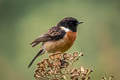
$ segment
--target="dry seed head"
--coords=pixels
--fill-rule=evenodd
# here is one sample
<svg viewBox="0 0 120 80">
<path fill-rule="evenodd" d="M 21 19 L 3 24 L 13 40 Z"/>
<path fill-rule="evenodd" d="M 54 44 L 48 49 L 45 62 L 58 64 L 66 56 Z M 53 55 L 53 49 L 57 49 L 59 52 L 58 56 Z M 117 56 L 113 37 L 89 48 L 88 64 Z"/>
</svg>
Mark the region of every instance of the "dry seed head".
<svg viewBox="0 0 120 80">
<path fill-rule="evenodd" d="M 51 60 L 55 60 L 55 59 L 54 55 L 50 55 L 49 57 Z"/>
<path fill-rule="evenodd" d="M 84 78 L 87 80 L 86 78 L 87 78 L 89 78 L 85 76 L 88 76 L 89 74 L 87 75 L 87 69 L 86 69 L 82 67 L 79 68 L 79 69 L 72 67 L 74 65 L 70 63 L 72 62 L 76 62 L 79 58 L 79 56 L 83 56 L 83 55 L 82 53 L 78 54 L 78 52 L 74 52 L 73 54 L 64 53 L 62 54 L 59 52 L 57 52 L 49 56 L 49 58 L 45 59 L 42 61 L 38 63 L 38 67 L 36 71 L 35 70 L 35 74 L 34 77 L 39 80 L 47 80 L 45 79 L 52 80 L 59 80 L 57 79 L 61 80 L 61 79 L 65 80 L 69 77 L 65 77 L 68 75 L 70 76 L 71 80 L 79 80 L 80 76 L 81 78 L 83 80 L 82 78 Z"/>
<path fill-rule="evenodd" d="M 73 55 L 75 57 L 79 56 L 78 55 L 78 52 L 74 52 Z"/>
<path fill-rule="evenodd" d="M 84 56 L 83 53 L 84 52 L 80 52 L 79 56 Z"/>
<path fill-rule="evenodd" d="M 60 53 L 58 53 L 54 55 L 55 57 L 55 59 L 60 59 L 58 60 L 62 59 L 62 57 Z"/>
</svg>

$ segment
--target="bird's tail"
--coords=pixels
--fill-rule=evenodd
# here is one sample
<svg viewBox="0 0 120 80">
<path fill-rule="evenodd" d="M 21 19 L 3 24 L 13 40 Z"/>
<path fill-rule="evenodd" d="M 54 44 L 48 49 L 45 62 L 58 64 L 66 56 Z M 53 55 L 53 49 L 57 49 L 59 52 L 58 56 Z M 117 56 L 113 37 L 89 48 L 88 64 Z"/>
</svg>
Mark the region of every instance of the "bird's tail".
<svg viewBox="0 0 120 80">
<path fill-rule="evenodd" d="M 40 50 L 37 54 L 32 60 L 29 64 L 28 67 L 29 69 L 37 57 L 45 53 L 45 50 L 44 49 L 40 49 Z"/>
</svg>

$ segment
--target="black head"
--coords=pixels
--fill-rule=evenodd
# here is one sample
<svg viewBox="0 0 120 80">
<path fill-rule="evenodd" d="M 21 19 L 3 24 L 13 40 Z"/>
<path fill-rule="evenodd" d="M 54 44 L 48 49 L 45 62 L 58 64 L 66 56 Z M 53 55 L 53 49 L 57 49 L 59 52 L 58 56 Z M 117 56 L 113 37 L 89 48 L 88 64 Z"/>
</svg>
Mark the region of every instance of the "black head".
<svg viewBox="0 0 120 80">
<path fill-rule="evenodd" d="M 76 19 L 72 17 L 67 17 L 63 19 L 58 23 L 57 27 L 58 25 L 59 27 L 62 26 L 68 28 L 74 32 L 78 31 L 77 30 L 78 23 L 79 24 L 83 23 L 84 22 L 80 22 Z"/>
</svg>

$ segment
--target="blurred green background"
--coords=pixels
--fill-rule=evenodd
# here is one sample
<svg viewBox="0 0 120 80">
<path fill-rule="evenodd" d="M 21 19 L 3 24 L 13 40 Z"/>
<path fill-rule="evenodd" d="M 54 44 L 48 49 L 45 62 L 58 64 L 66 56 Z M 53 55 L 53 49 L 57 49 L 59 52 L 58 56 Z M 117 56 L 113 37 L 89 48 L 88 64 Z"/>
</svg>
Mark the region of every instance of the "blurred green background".
<svg viewBox="0 0 120 80">
<path fill-rule="evenodd" d="M 67 16 L 71 16 L 76 18 L 81 21 L 86 22 L 83 24 L 79 25 L 78 30 L 77 39 L 73 46 L 68 52 L 72 53 L 74 51 L 83 51 L 85 56 L 80 59 L 78 66 L 82 65 L 87 68 L 91 68 L 94 71 L 91 76 L 92 80 L 100 80 L 100 79 L 103 75 L 108 76 L 112 75 L 111 74 L 115 76 L 115 80 L 120 80 L 120 4 L 120 0 L 0 0 L 0 80 L 34 80 L 33 74 L 36 67 L 36 63 L 47 56 L 47 54 L 44 55 L 39 57 L 32 66 L 32 67 L 28 69 L 27 67 L 33 56 L 35 56 L 38 51 L 40 47 L 40 45 L 35 48 L 33 48 L 28 44 L 43 33 L 47 31 L 52 26 L 56 25 L 58 21 L 62 19 Z"/>
</svg>

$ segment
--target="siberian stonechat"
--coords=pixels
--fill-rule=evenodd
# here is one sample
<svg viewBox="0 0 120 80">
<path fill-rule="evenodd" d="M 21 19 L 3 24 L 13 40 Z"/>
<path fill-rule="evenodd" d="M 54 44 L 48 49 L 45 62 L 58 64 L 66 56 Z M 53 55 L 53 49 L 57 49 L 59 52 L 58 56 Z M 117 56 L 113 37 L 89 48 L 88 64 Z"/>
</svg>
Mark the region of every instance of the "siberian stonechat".
<svg viewBox="0 0 120 80">
<path fill-rule="evenodd" d="M 80 24 L 84 22 L 80 22 L 76 19 L 72 17 L 67 17 L 63 19 L 57 24 L 57 25 L 49 29 L 48 32 L 42 35 L 38 38 L 36 39 L 31 43 L 32 47 L 34 47 L 38 44 L 42 42 L 42 45 L 39 52 L 37 54 L 32 60 L 28 66 L 29 67 L 30 67 L 37 57 L 46 52 L 49 53 L 54 53 L 60 51 L 62 53 L 68 50 L 73 44 L 76 38 L 77 27 L 79 23 Z"/>
</svg>

